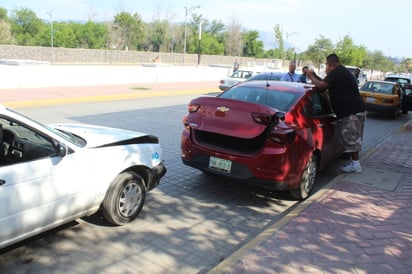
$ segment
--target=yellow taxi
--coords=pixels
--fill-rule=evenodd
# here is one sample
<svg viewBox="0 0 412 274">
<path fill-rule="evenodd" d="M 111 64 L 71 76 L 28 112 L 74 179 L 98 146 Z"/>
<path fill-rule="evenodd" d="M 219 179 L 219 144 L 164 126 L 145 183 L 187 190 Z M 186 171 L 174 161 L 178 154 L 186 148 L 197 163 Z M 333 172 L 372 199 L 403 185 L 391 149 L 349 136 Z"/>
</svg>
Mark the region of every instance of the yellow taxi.
<svg viewBox="0 0 412 274">
<path fill-rule="evenodd" d="M 400 114 L 402 110 L 401 104 L 403 93 L 399 83 L 395 82 L 384 81 L 378 80 L 370 80 L 363 85 L 360 89 L 360 93 L 366 105 L 366 109 L 369 111 L 382 113 L 396 119 Z"/>
</svg>

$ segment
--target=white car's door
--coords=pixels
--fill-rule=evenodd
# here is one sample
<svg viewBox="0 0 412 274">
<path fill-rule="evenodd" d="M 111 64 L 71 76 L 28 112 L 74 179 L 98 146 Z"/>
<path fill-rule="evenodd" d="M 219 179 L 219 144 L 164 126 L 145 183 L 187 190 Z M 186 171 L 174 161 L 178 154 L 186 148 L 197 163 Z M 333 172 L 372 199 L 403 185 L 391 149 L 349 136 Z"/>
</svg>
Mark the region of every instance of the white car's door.
<svg viewBox="0 0 412 274">
<path fill-rule="evenodd" d="M 63 156 L 58 155 L 58 149 L 49 137 L 23 125 L 17 123 L 4 122 L 0 117 L 0 122 L 3 127 L 3 135 L 2 150 L 0 158 L 0 200 L 2 205 L 0 212 L 0 247 L 33 235 L 81 215 L 90 207 L 94 200 L 95 192 L 88 166 L 88 156 L 81 151 L 69 153 Z"/>
</svg>

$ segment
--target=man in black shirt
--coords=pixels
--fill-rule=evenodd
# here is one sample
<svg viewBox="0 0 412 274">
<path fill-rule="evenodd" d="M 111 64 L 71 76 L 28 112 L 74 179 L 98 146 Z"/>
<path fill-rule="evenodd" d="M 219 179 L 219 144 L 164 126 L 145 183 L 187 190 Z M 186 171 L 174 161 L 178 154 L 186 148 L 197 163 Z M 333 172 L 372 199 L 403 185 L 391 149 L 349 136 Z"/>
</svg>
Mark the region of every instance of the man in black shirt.
<svg viewBox="0 0 412 274">
<path fill-rule="evenodd" d="M 344 172 L 362 172 L 359 160 L 359 152 L 361 148 L 364 124 L 366 116 L 366 108 L 363 100 L 359 93 L 358 85 L 355 78 L 347 68 L 340 64 L 339 57 L 335 54 L 330 54 L 326 60 L 326 64 L 325 71 L 327 75 L 323 80 L 316 75 L 313 70 L 308 70 L 307 75 L 311 82 L 322 90 L 328 89 L 330 98 L 331 105 L 342 125 L 342 139 L 344 146 L 344 152 L 351 153 L 351 161 L 340 169 Z"/>
</svg>

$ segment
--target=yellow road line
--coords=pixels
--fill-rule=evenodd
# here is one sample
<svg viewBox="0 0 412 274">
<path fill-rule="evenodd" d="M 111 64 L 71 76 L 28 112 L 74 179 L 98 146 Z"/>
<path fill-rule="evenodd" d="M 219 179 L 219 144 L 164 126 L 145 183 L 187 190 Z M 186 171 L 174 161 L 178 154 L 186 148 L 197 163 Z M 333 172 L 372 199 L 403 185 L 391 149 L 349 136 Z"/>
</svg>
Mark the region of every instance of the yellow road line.
<svg viewBox="0 0 412 274">
<path fill-rule="evenodd" d="M 4 102 L 3 104 L 11 108 L 37 107 L 44 106 L 57 105 L 70 104 L 92 102 L 100 102 L 121 100 L 132 99 L 136 99 L 154 97 L 163 97 L 180 95 L 201 94 L 212 92 L 217 92 L 217 89 L 207 89 L 185 90 L 163 91 L 150 91 L 134 93 L 120 94 L 101 95 L 76 97 L 58 98 L 42 99 L 22 101 L 18 101 Z"/>
</svg>

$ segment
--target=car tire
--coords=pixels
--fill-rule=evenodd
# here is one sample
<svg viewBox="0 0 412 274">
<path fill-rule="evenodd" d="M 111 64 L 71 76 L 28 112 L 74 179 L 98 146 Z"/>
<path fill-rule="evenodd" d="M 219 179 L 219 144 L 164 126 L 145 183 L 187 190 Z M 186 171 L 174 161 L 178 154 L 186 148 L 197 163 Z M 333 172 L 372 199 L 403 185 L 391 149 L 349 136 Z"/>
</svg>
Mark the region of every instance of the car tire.
<svg viewBox="0 0 412 274">
<path fill-rule="evenodd" d="M 142 177 L 136 173 L 128 171 L 130 172 L 124 172 L 118 175 L 111 184 L 102 203 L 101 209 L 104 218 L 111 223 L 117 225 L 123 225 L 135 219 L 142 209 L 145 199 L 145 192 L 144 181 Z"/>
<path fill-rule="evenodd" d="M 318 163 L 317 156 L 313 153 L 311 157 L 309 159 L 306 165 L 298 188 L 290 190 L 291 196 L 297 199 L 302 200 L 306 199 L 310 194 L 314 186 L 315 181 L 316 179 L 318 168 Z"/>
<path fill-rule="evenodd" d="M 392 115 L 391 115 L 393 119 L 397 119 L 399 116 L 401 111 L 401 107 L 399 106 L 397 106 Z"/>
</svg>

